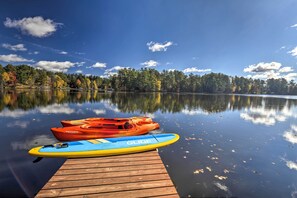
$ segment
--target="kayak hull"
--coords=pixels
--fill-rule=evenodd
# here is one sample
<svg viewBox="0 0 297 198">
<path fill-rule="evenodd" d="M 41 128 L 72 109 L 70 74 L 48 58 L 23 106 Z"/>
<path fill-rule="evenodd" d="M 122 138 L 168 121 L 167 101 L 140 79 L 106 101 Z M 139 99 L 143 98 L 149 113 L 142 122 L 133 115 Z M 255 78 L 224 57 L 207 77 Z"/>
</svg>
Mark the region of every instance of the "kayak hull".
<svg viewBox="0 0 297 198">
<path fill-rule="evenodd" d="M 153 122 L 151 118 L 147 117 L 139 117 L 121 118 L 103 118 L 97 117 L 99 118 L 90 118 L 74 120 L 62 120 L 61 123 L 64 126 L 62 127 L 77 126 L 87 124 L 95 123 L 102 124 L 112 124 L 126 122 L 132 120 L 134 121 L 132 122 L 137 122 L 141 124 L 149 124 Z"/>
<path fill-rule="evenodd" d="M 134 124 L 130 126 L 133 128 L 128 129 L 124 129 L 123 126 L 121 130 L 117 125 L 116 125 L 104 127 L 99 127 L 98 128 L 96 124 L 77 126 L 67 127 L 61 128 L 63 127 L 57 128 L 51 128 L 51 130 L 54 136 L 60 141 L 73 141 L 90 139 L 103 138 L 110 138 L 114 137 L 131 136 L 142 135 L 148 133 L 148 132 L 159 128 L 159 124 L 154 122 L 155 123 L 139 125 Z"/>
<path fill-rule="evenodd" d="M 179 135 L 170 133 L 168 134 L 161 134 L 138 136 L 115 138 L 98 139 L 79 141 L 63 143 L 59 143 L 42 147 L 43 146 L 32 148 L 29 152 L 30 155 L 38 157 L 54 157 L 73 158 L 92 157 L 96 157 L 127 154 L 142 152 L 152 150 L 172 144 L 179 139 Z M 69 145 L 66 147 L 57 147 L 57 145 L 65 145 Z"/>
</svg>

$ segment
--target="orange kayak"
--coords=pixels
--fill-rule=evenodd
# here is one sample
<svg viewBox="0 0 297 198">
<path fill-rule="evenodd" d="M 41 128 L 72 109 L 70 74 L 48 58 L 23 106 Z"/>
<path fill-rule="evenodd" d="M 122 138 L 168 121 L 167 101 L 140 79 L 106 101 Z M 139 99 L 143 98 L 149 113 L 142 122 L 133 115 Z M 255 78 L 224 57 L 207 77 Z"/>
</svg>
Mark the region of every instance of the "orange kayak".
<svg viewBox="0 0 297 198">
<path fill-rule="evenodd" d="M 53 134 L 58 140 L 63 141 L 73 141 L 90 139 L 107 138 L 112 137 L 133 136 L 145 134 L 152 130 L 159 129 L 159 124 L 155 122 L 148 124 L 142 124 L 138 122 L 134 122 L 130 120 L 131 121 L 108 124 L 94 123 L 77 126 L 54 128 L 50 128 Z"/>
<path fill-rule="evenodd" d="M 64 127 L 75 126 L 81 125 L 94 123 L 103 124 L 118 124 L 127 122 L 133 120 L 134 123 L 146 124 L 150 124 L 154 122 L 153 121 L 151 118 L 147 117 L 132 117 L 128 118 L 90 118 L 75 120 L 62 120 L 61 123 Z"/>
</svg>

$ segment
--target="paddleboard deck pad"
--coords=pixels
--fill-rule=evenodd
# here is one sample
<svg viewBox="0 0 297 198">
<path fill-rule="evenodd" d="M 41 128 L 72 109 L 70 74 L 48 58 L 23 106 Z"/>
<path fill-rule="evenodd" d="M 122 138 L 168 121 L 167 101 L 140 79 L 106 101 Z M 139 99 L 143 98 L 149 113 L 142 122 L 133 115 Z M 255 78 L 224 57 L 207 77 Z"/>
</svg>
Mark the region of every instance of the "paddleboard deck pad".
<svg viewBox="0 0 297 198">
<path fill-rule="evenodd" d="M 166 146 L 171 144 L 175 142 L 179 139 L 179 135 L 172 133 L 168 133 L 164 134 L 156 134 L 137 136 L 133 136 L 116 138 L 94 139 L 77 141 L 56 143 L 57 144 L 41 146 L 32 148 L 29 152 L 29 154 L 34 156 L 41 157 L 60 157 L 69 158 L 92 157 L 107 156 L 134 153 L 147 151 Z"/>
</svg>

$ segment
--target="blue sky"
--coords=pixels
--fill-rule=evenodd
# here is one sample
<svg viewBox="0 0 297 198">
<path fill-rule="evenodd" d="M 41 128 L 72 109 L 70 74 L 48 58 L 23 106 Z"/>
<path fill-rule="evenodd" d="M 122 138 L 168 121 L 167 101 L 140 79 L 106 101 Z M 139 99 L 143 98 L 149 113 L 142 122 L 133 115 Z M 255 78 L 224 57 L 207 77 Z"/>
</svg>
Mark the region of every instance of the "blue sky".
<svg viewBox="0 0 297 198">
<path fill-rule="evenodd" d="M 102 1 L 53 0 L 49 1 L 15 1 L 0 1 L 0 63 L 4 66 L 9 63 L 16 65 L 26 63 L 38 68 L 42 68 L 53 71 L 62 71 L 70 73 L 80 72 L 86 74 L 105 76 L 115 73 L 119 68 L 128 67 L 138 69 L 145 67 L 155 68 L 160 71 L 164 69 L 174 69 L 183 71 L 188 74 L 192 72 L 200 75 L 211 72 L 219 72 L 231 75 L 247 76 L 261 79 L 285 77 L 289 80 L 297 77 L 296 69 L 297 57 L 297 0 L 254 0 L 248 1 L 228 0 L 224 1 L 216 0 L 174 1 L 176 0 L 156 1 L 133 0 L 121 1 L 108 0 Z"/>
</svg>

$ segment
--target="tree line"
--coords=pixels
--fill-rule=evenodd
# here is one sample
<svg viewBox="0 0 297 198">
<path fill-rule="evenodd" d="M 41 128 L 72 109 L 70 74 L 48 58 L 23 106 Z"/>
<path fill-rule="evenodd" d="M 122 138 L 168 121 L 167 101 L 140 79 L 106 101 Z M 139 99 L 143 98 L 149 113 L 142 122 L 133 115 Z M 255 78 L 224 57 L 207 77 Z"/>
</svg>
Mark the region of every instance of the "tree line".
<svg viewBox="0 0 297 198">
<path fill-rule="evenodd" d="M 297 95 L 297 84 L 292 80 L 288 82 L 285 78 L 262 80 L 235 76 L 235 77 L 230 76 L 220 73 L 211 73 L 200 76 L 192 74 L 187 75 L 180 71 L 176 70 L 172 71 L 164 70 L 160 72 L 154 69 L 147 68 L 143 68 L 139 70 L 133 69 L 125 69 L 119 70 L 117 75 L 110 76 L 109 78 L 102 78 L 98 76 L 88 76 L 80 74 L 68 74 L 60 72 L 53 72 L 39 69 L 26 65 L 22 65 L 14 66 L 10 64 L 4 67 L 0 64 L 0 84 L 1 88 L 11 87 L 12 88 L 43 88 L 66 89 L 99 90 L 132 91 L 149 92 L 155 91 L 168 92 L 181 92 L 204 93 L 224 93 L 247 94 L 279 94 L 283 95 L 288 94 L 293 95 Z"/>
</svg>

